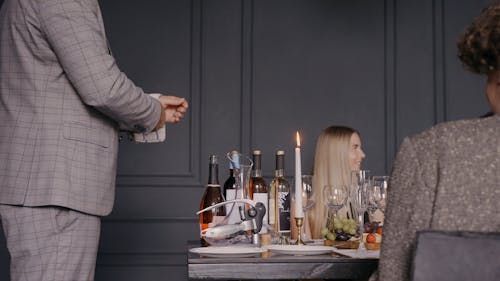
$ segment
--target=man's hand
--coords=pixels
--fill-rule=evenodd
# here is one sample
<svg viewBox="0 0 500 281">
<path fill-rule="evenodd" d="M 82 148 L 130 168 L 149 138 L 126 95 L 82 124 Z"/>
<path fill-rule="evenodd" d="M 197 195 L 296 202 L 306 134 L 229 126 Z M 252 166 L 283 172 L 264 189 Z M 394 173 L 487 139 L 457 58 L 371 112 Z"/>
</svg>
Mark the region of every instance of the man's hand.
<svg viewBox="0 0 500 281">
<path fill-rule="evenodd" d="M 159 99 L 161 103 L 165 110 L 166 122 L 175 123 L 180 121 L 184 116 L 184 114 L 187 110 L 189 105 L 188 104 L 187 99 L 173 96 L 161 96 Z"/>
<path fill-rule="evenodd" d="M 176 123 L 180 121 L 184 116 L 184 114 L 187 110 L 189 106 L 187 101 L 185 98 L 181 98 L 173 96 L 163 96 L 163 95 L 159 97 L 159 102 L 161 103 L 162 109 L 161 116 L 159 121 L 155 129 L 156 130 L 164 126 L 166 122 L 172 123 Z"/>
</svg>

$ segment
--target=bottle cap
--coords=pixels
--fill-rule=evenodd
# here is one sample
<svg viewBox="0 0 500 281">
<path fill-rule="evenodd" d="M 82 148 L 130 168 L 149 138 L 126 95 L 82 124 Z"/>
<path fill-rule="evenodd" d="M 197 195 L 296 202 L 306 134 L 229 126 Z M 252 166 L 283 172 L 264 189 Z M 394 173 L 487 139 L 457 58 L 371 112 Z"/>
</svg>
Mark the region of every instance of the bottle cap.
<svg viewBox="0 0 500 281">
<path fill-rule="evenodd" d="M 232 169 L 230 170 L 234 169 L 233 161 L 230 160 L 229 163 L 229 169 Z M 238 154 L 238 151 L 234 150 L 232 151 L 231 152 L 231 159 L 233 159 L 233 155 Z"/>
<path fill-rule="evenodd" d="M 231 152 L 231 161 L 230 161 L 235 169 L 240 169 L 240 164 L 239 155 L 238 151 L 235 151 L 235 150 Z"/>
<path fill-rule="evenodd" d="M 218 163 L 217 156 L 218 155 L 210 155 L 209 158 L 209 162 L 212 164 L 216 164 Z"/>
</svg>

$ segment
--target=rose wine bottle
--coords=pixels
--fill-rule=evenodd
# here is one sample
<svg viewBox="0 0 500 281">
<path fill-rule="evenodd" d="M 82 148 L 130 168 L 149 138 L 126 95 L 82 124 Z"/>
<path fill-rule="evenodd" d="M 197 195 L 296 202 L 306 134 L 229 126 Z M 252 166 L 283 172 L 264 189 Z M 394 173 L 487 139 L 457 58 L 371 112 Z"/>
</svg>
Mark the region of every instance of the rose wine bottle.
<svg viewBox="0 0 500 281">
<path fill-rule="evenodd" d="M 290 186 L 284 175 L 284 151 L 276 151 L 276 165 L 275 176 L 271 183 L 271 188 L 269 202 L 269 209 L 272 210 L 269 215 L 269 222 L 274 229 L 274 233 L 279 235 L 279 237 L 288 240 L 290 236 L 290 202 L 291 204 L 290 195 Z"/>
<path fill-rule="evenodd" d="M 200 210 L 224 201 L 224 199 L 222 195 L 218 178 L 218 164 L 216 155 L 210 155 L 209 162 L 209 176 L 207 185 L 200 204 Z M 226 215 L 225 206 L 221 206 L 205 212 L 199 214 L 200 232 L 200 239 L 202 246 L 208 246 L 209 244 L 201 235 L 201 231 L 214 226 L 223 221 Z"/>
<path fill-rule="evenodd" d="M 267 184 L 262 175 L 261 158 L 262 154 L 260 150 L 253 150 L 253 158 L 254 168 L 252 171 L 252 175 L 250 181 L 250 196 L 252 200 L 263 203 L 266 209 L 266 213 L 263 219 L 263 226 L 260 233 L 267 233 L 267 225 L 269 224 L 268 217 L 269 210 L 268 205 L 268 199 L 269 201 Z"/>
</svg>

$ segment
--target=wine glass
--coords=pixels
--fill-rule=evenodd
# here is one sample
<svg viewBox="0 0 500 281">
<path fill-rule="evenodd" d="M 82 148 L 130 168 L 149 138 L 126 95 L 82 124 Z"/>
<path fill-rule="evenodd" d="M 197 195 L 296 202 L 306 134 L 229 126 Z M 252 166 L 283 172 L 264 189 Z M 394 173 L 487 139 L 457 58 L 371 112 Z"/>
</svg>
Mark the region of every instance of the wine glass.
<svg viewBox="0 0 500 281">
<path fill-rule="evenodd" d="M 370 183 L 370 171 L 366 170 L 361 170 L 357 171 L 353 171 L 351 174 L 351 192 L 350 197 L 353 204 L 358 214 L 362 216 L 364 212 L 368 209 L 368 205 L 369 201 L 368 194 Z"/>
<path fill-rule="evenodd" d="M 316 202 L 315 199 L 315 195 L 313 191 L 314 191 L 312 187 L 312 175 L 302 175 L 302 206 L 304 213 L 304 229 L 307 224 L 308 226 L 307 210 L 308 210 L 313 207 Z M 307 237 L 306 231 L 302 231 L 302 240 L 306 242 L 310 240 Z"/>
<path fill-rule="evenodd" d="M 372 180 L 373 182 L 373 200 L 375 203 L 378 209 L 380 209 L 385 214 L 385 210 L 387 198 L 387 191 L 389 179 L 389 176 L 374 176 Z"/>
<path fill-rule="evenodd" d="M 346 204 L 348 196 L 348 190 L 346 186 L 342 185 L 325 185 L 323 189 L 323 196 L 325 201 L 325 205 L 331 210 L 335 212 L 339 210 Z"/>
<path fill-rule="evenodd" d="M 351 174 L 351 191 L 350 198 L 357 215 L 360 228 L 360 233 L 361 235 L 364 224 L 364 213 L 368 210 L 369 204 L 369 188 L 371 184 L 370 181 L 370 171 L 366 170 L 361 170 L 357 171 L 353 171 Z"/>
<path fill-rule="evenodd" d="M 372 180 L 369 186 L 367 187 L 368 189 L 367 193 L 368 197 L 368 202 L 367 209 L 371 217 L 375 212 L 378 208 L 379 208 L 377 203 L 380 199 L 380 193 L 379 189 L 374 183 L 372 177 Z"/>
<path fill-rule="evenodd" d="M 349 196 L 347 187 L 343 185 L 325 185 L 323 189 L 323 197 L 325 205 L 328 207 L 332 215 L 332 218 L 328 220 L 328 228 L 333 230 L 333 225 L 335 220 L 337 216 L 337 211 L 341 209 L 347 202 L 348 196 Z"/>
</svg>

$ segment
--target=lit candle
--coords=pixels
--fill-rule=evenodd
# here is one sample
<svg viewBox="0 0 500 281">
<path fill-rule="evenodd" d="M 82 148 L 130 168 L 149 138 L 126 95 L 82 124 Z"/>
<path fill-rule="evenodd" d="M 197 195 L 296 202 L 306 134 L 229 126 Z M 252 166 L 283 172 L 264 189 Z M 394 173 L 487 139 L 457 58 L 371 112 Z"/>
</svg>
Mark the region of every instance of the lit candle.
<svg viewBox="0 0 500 281">
<path fill-rule="evenodd" d="M 296 141 L 297 145 L 295 149 L 295 217 L 298 218 L 303 218 L 304 216 L 303 210 L 302 207 L 302 188 L 301 161 L 300 140 L 300 136 L 298 131 L 297 130 L 296 137 Z"/>
</svg>

